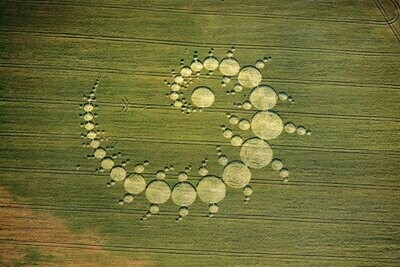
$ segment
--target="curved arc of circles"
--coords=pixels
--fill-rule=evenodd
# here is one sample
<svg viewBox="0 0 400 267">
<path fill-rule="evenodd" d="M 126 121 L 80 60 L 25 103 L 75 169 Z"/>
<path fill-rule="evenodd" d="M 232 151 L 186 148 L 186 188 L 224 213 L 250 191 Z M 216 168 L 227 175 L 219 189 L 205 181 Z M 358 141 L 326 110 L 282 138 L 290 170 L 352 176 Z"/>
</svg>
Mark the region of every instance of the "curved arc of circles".
<svg viewBox="0 0 400 267">
<path fill-rule="evenodd" d="M 227 56 L 222 58 L 219 61 L 211 49 L 208 54 L 203 60 L 199 60 L 197 51 L 195 51 L 194 57 L 190 64 L 184 65 L 181 60 L 180 69 L 177 74 L 173 70 L 174 82 L 175 78 L 180 76 L 184 78 L 184 83 L 179 87 L 188 88 L 191 83 L 196 78 L 200 78 L 201 72 L 203 70 L 207 70 L 206 78 L 211 76 L 215 70 L 220 71 L 223 77 L 229 78 L 229 83 L 231 77 L 237 76 L 240 70 L 240 64 L 238 60 L 233 55 L 234 47 L 227 51 Z M 197 107 L 200 111 L 204 108 L 211 106 L 214 101 L 214 92 L 207 86 L 200 85 L 192 89 L 192 101 Z M 183 110 L 187 106 L 191 107 L 192 103 L 188 102 L 182 104 L 182 98 L 186 99 L 183 92 L 180 93 L 182 94 L 178 97 L 174 94 L 175 90 L 171 90 L 170 97 L 173 101 L 172 105 Z M 196 99 L 193 99 L 193 95 L 197 89 L 201 89 L 202 88 L 206 88 L 209 90 L 206 95 L 201 95 L 199 96 L 195 95 Z M 202 63 L 202 68 L 197 71 L 194 70 L 192 66 L 194 62 Z M 221 62 L 230 62 L 225 68 L 221 69 Z M 175 85 L 175 82 L 171 83 L 164 81 L 169 86 Z M 224 70 L 228 72 L 233 71 L 228 75 L 223 75 Z M 209 64 L 206 62 L 211 59 L 215 63 Z M 199 103 L 199 105 L 196 105 L 196 100 Z M 205 100 L 207 104 L 203 104 Z M 206 65 L 213 65 L 209 67 Z M 192 73 L 195 72 L 196 76 Z M 174 97 L 171 97 L 172 93 Z M 231 70 L 234 68 L 235 71 Z M 191 70 L 189 75 L 189 70 Z M 234 67 L 231 63 L 233 63 Z"/>
<path fill-rule="evenodd" d="M 144 166 L 140 164 L 136 165 L 134 172 L 128 173 L 123 163 L 115 164 L 115 159 L 114 155 L 109 155 L 107 150 L 100 145 L 106 140 L 104 137 L 99 138 L 98 133 L 93 128 L 87 129 L 87 133 L 80 135 L 90 142 L 84 145 L 94 150 L 94 155 L 89 157 L 100 160 L 100 167 L 95 171 L 108 171 L 112 181 L 106 184 L 109 188 L 115 181 L 124 183 L 124 188 L 127 193 L 125 194 L 124 199 L 119 202 L 120 204 L 133 202 L 133 195 L 137 195 L 143 192 L 145 192 L 154 180 L 147 182 L 141 174 L 144 170 Z M 92 103 L 95 101 L 95 95 L 100 79 L 101 75 L 96 80 L 95 85 L 93 86 L 89 97 L 83 96 L 87 99 L 81 106 L 84 110 L 84 114 L 82 117 L 85 122 L 85 126 L 89 123 L 94 123 L 94 116 L 84 116 L 89 113 L 91 114 L 96 106 Z M 137 175 L 136 179 L 140 179 L 133 182 L 127 179 L 135 179 L 134 175 Z"/>
<path fill-rule="evenodd" d="M 124 187 L 127 193 L 122 201 L 131 202 L 134 194 L 139 194 L 144 191 L 147 199 L 151 203 L 149 211 L 141 220 L 142 221 L 151 215 L 159 212 L 158 204 L 163 204 L 171 198 L 174 203 L 180 206 L 178 219 L 188 215 L 188 207 L 198 198 L 209 205 L 209 216 L 212 217 L 214 213 L 218 212 L 218 203 L 225 198 L 226 186 L 237 188 L 242 188 L 246 197 L 245 202 L 249 200 L 253 190 L 249 184 L 251 179 L 251 168 L 262 168 L 270 163 L 273 155 L 271 147 L 265 139 L 253 136 L 243 141 L 239 135 L 232 134 L 232 138 L 239 136 L 242 141 L 235 146 L 245 147 L 246 143 L 255 140 L 260 140 L 267 150 L 253 152 L 258 156 L 263 153 L 269 157 L 267 161 L 260 163 L 253 159 L 254 165 L 240 154 L 241 160 L 223 160 L 221 165 L 225 165 L 221 177 L 208 173 L 207 169 L 203 174 L 199 173 L 202 177 L 195 186 L 178 175 L 178 182 L 171 187 L 165 180 L 165 172 L 159 170 L 156 174 L 156 178 L 147 183 L 141 173 L 145 170 L 143 165 L 136 165 L 133 173 L 127 173 L 124 163 L 114 165 L 114 153 L 111 157 L 107 155 L 107 150 L 99 146 L 105 138 L 97 139 L 98 135 L 94 129 L 92 111 L 96 106 L 91 104 L 95 99 L 95 89 L 86 102 L 82 105 L 86 113 L 84 117 L 87 133 L 84 137 L 92 141 L 97 141 L 94 153 L 93 157 L 101 160 L 101 171 L 108 170 L 112 179 L 116 181 L 124 181 Z M 227 51 L 227 56 L 218 61 L 212 52 L 202 61 L 198 59 L 197 51 L 189 67 L 182 63 L 179 73 L 182 79 L 175 79 L 178 75 L 174 76 L 175 83 L 169 85 L 173 92 L 180 91 L 182 82 L 188 88 L 191 83 L 184 83 L 186 79 L 192 81 L 194 70 L 198 78 L 202 69 L 211 68 L 221 72 L 223 79 L 222 85 L 231 81 L 231 77 L 238 76 L 238 82 L 246 88 L 255 89 L 261 86 L 271 88 L 273 93 L 277 94 L 274 88 L 266 84 L 262 84 L 262 75 L 260 71 L 268 60 L 257 60 L 259 66 L 247 65 L 241 68 L 238 60 L 233 55 L 234 48 Z M 280 175 L 286 180 L 289 172 L 283 165 L 275 163 L 274 168 L 280 171 Z M 253 118 L 258 114 L 272 114 L 281 120 L 279 113 L 263 110 L 259 108 L 255 113 L 250 124 L 252 129 Z M 208 57 L 218 62 L 218 66 L 212 66 L 204 68 L 204 63 Z M 240 73 L 248 75 L 249 84 L 245 84 L 239 80 Z M 238 124 L 240 118 L 232 120 L 231 124 Z M 175 102 L 182 97 L 183 93 L 174 99 L 170 98 Z M 221 63 L 225 61 L 225 66 L 221 69 Z M 203 107 L 210 106 L 214 99 L 209 103 Z M 94 88 L 98 86 L 99 77 Z M 198 85 L 193 91 L 202 87 Z M 302 125 L 302 132 L 306 130 Z M 249 73 L 243 72 L 249 69 Z M 255 77 L 255 81 L 250 80 Z"/>
<path fill-rule="evenodd" d="M 103 163 L 99 166 L 104 170 L 105 168 L 109 173 L 111 178 L 116 181 L 124 181 L 124 189 L 128 192 L 125 196 L 123 201 L 130 203 L 133 199 L 132 195 L 136 195 L 145 192 L 146 197 L 152 204 L 150 207 L 150 214 L 155 214 L 159 212 L 158 204 L 162 204 L 169 200 L 177 185 L 182 184 L 189 185 L 193 189 L 194 195 L 193 202 L 197 197 L 197 192 L 195 186 L 189 182 L 179 182 L 174 185 L 172 190 L 168 183 L 160 179 L 154 179 L 146 183 L 145 178 L 139 174 L 145 169 L 136 170 L 131 173 L 127 173 L 126 168 L 120 164 L 116 165 L 112 156 L 107 155 L 107 151 L 102 147 L 100 146 L 104 139 L 95 139 L 97 136 L 97 132 L 92 129 L 87 131 L 85 138 L 92 141 L 96 140 L 98 143 L 94 149 L 95 158 L 99 159 Z M 137 175 L 143 179 L 144 183 L 142 190 L 137 190 L 137 188 L 129 189 L 129 185 L 125 186 L 126 182 L 135 175 Z M 82 104 L 82 108 L 86 108 L 85 113 L 86 114 L 93 111 L 94 107 L 91 100 L 90 101 L 86 101 Z M 84 117 L 85 124 L 92 123 L 94 118 L 86 119 Z M 193 203 L 185 203 L 185 207 L 190 205 Z M 96 79 L 96 89 L 98 84 Z M 148 217 L 149 213 L 143 217 Z M 126 196 L 129 195 L 129 198 Z"/>
<path fill-rule="evenodd" d="M 257 169 L 262 168 L 270 163 L 273 155 L 272 150 L 269 144 L 266 140 L 275 138 L 283 132 L 283 123 L 280 115 L 276 112 L 269 110 L 278 103 L 278 99 L 283 101 L 274 88 L 267 84 L 262 84 L 263 79 L 260 70 L 265 67 L 266 60 L 257 60 L 254 65 L 249 64 L 241 67 L 239 61 L 233 56 L 233 49 L 227 51 L 227 56 L 219 60 L 218 66 L 214 66 L 213 70 L 218 69 L 223 78 L 221 85 L 223 85 L 225 78 L 229 77 L 228 83 L 231 77 L 237 76 L 237 81 L 239 85 L 246 88 L 250 88 L 252 92 L 259 87 L 268 89 L 270 90 L 261 95 L 261 100 L 269 99 L 271 103 L 265 108 L 261 108 L 255 105 L 254 106 L 259 110 L 254 113 L 253 118 L 258 114 L 265 114 L 270 115 L 279 120 L 281 126 L 276 129 L 270 129 L 276 132 L 271 138 L 260 136 L 252 138 L 248 138 L 246 142 L 256 139 L 262 141 L 263 147 L 257 151 L 253 149 L 249 152 L 255 152 L 265 155 L 269 159 L 264 162 L 259 162 L 253 159 L 248 159 L 245 152 L 245 157 L 241 154 L 242 160 L 247 160 L 247 164 L 237 159 L 238 162 L 242 162 L 245 169 L 248 170 L 248 174 L 241 177 L 237 176 L 232 176 L 228 179 L 224 179 L 224 174 L 222 174 L 221 181 L 228 186 L 236 188 L 243 188 L 247 201 L 252 191 L 249 185 L 251 177 L 251 172 L 249 168 L 253 168 Z M 224 132 L 229 131 L 231 134 L 224 136 L 231 139 L 231 143 L 236 146 L 245 147 L 242 139 L 239 135 L 235 135 L 228 127 Z M 216 62 L 216 57 L 210 51 L 203 61 L 204 63 L 209 58 L 213 58 Z M 202 198 L 202 192 L 198 190 L 199 197 L 203 202 L 212 203 L 203 196 Z M 224 171 L 228 168 L 230 162 L 223 160 L 220 161 L 225 165 Z M 197 52 L 196 50 L 192 62 L 199 61 Z M 189 69 L 188 66 L 181 63 L 181 74 L 182 69 Z M 254 123 L 249 122 L 250 126 L 247 128 L 252 128 L 253 132 L 257 135 L 253 128 Z M 286 168 L 284 177 L 287 179 L 288 172 Z M 236 142 L 234 138 L 240 138 L 240 143 Z M 197 71 L 197 77 L 198 79 L 201 72 Z M 195 92 L 197 88 L 202 88 L 198 86 L 191 92 Z M 233 122 L 230 115 L 230 123 L 237 124 Z M 287 95 L 285 92 L 284 98 L 287 99 Z M 268 124 L 268 120 L 262 122 Z M 200 182 L 196 185 L 199 186 Z M 239 122 L 239 119 L 235 120 Z"/>
</svg>

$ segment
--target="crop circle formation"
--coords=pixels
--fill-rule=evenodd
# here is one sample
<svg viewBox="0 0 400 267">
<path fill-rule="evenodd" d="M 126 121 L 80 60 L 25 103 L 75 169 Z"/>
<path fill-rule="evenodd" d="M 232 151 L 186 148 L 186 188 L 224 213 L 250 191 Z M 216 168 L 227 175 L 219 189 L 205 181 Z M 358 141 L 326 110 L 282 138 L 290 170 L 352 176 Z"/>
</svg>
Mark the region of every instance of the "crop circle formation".
<svg viewBox="0 0 400 267">
<path fill-rule="evenodd" d="M 212 48 L 205 57 L 201 58 L 196 50 L 192 58 L 187 65 L 184 59 L 180 61 L 179 70 L 172 70 L 172 79 L 163 82 L 170 88 L 167 95 L 172 107 L 185 114 L 190 114 L 209 110 L 217 117 L 225 107 L 213 108 L 220 95 L 234 96 L 242 99 L 231 104 L 238 110 L 237 114 L 226 113 L 225 120 L 221 126 L 221 145 L 216 146 L 215 163 L 221 167 L 220 172 L 211 173 L 208 167 L 209 158 L 204 159 L 193 175 L 192 166 L 182 167 L 174 172 L 176 166 L 170 165 L 149 173 L 150 163 L 146 160 L 135 164 L 132 169 L 128 169 L 129 159 L 123 160 L 121 152 L 114 152 L 115 143 L 103 144 L 110 141 L 99 128 L 96 122 L 97 114 L 96 93 L 101 77 L 97 78 L 88 96 L 84 96 L 84 101 L 80 106 L 84 112 L 79 115 L 83 121 L 80 126 L 84 129 L 81 136 L 85 141 L 82 145 L 93 152 L 86 158 L 100 161 L 95 171 L 101 173 L 108 173 L 109 179 L 106 186 L 110 187 L 121 182 L 125 191 L 118 203 L 134 205 L 137 196 L 143 193 L 150 204 L 148 210 L 139 221 L 143 222 L 162 211 L 159 206 L 170 201 L 178 206 L 176 221 L 180 221 L 189 215 L 189 208 L 197 199 L 208 205 L 208 217 L 213 218 L 220 210 L 220 202 L 224 200 L 228 189 L 241 190 L 244 195 L 244 201 L 248 202 L 255 191 L 251 184 L 254 169 L 262 169 L 270 164 L 272 171 L 278 172 L 284 183 L 288 182 L 289 170 L 281 159 L 274 155 L 272 142 L 281 137 L 282 133 L 303 136 L 311 136 L 311 130 L 302 125 L 297 125 L 293 122 L 284 120 L 274 108 L 281 103 L 294 103 L 293 98 L 286 92 L 276 92 L 274 88 L 263 80 L 263 69 L 268 68 L 272 58 L 268 56 L 255 60 L 255 64 L 242 66 L 235 56 L 235 50 L 233 46 L 220 60 L 215 54 Z M 236 149 L 238 155 L 227 155 L 222 148 L 231 145 Z M 208 82 L 220 78 L 220 86 L 215 87 L 215 83 Z M 257 179 L 267 179 L 267 177 L 260 177 Z"/>
</svg>

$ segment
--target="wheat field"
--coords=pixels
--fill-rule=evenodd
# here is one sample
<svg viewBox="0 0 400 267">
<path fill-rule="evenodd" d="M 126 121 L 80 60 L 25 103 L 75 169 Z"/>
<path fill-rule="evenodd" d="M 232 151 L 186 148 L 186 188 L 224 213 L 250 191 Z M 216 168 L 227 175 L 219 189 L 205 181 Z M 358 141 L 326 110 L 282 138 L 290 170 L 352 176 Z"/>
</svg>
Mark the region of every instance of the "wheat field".
<svg viewBox="0 0 400 267">
<path fill-rule="evenodd" d="M 0 266 L 297 266 L 400 266 L 400 137 L 400 29 L 398 0 L 244 1 L 233 0 L 215 1 L 98 0 L 38 1 L 4 0 L 0 5 Z M 267 84 L 294 101 L 280 101 L 273 109 L 284 122 L 305 126 L 295 134 L 282 133 L 268 142 L 271 150 L 254 151 L 251 146 L 245 157 L 256 167 L 273 154 L 273 168 L 284 169 L 279 172 L 270 167 L 249 169 L 237 163 L 232 170 L 223 172 L 225 162 L 239 159 L 240 146 L 264 128 L 255 122 L 255 107 L 246 108 L 251 90 L 232 90 L 241 78 L 221 77 L 217 70 L 207 78 L 203 75 L 179 90 L 194 102 L 208 107 L 182 110 L 172 99 L 168 84 L 184 65 L 190 64 L 195 54 L 202 60 L 211 52 L 219 59 L 231 57 L 229 49 L 242 67 L 260 64 L 262 77 L 258 83 Z M 203 188 L 185 188 L 189 193 L 169 198 L 167 187 L 172 189 L 179 179 L 196 185 L 201 180 Z M 126 194 L 123 181 L 133 171 L 140 176 L 131 186 L 141 185 L 147 194 Z M 104 150 L 88 142 L 91 128 L 96 136 L 101 136 Z M 213 89 L 201 91 L 197 99 L 189 93 L 200 84 Z M 94 119 L 82 116 L 93 108 Z M 200 180 L 208 174 L 216 175 L 216 179 Z M 223 175 L 227 193 L 218 177 Z M 150 181 L 159 181 L 150 191 Z M 250 181 L 251 187 L 241 190 Z"/>
</svg>

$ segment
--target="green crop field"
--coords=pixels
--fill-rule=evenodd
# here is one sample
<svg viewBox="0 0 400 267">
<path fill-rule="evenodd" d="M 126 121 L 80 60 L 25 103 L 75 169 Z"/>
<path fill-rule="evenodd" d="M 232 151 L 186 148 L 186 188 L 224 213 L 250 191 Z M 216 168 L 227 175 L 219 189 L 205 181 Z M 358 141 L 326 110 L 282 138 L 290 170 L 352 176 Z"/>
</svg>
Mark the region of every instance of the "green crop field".
<svg viewBox="0 0 400 267">
<path fill-rule="evenodd" d="M 104 1 L 96 0 L 38 1 L 0 0 L 0 266 L 361 266 L 400 266 L 400 3 L 396 0 L 284 0 L 264 1 L 214 0 L 196 1 L 124 0 Z M 216 70 L 207 74 L 205 58 L 218 58 Z M 252 86 L 269 85 L 259 95 L 252 94 Z M 173 187 L 179 182 L 190 186 L 184 193 Z M 204 67 L 197 79 L 192 61 Z M 256 99 L 260 105 L 270 105 L 272 111 L 258 111 Z M 258 140 L 258 145 L 249 145 L 243 153 L 247 140 Z M 277 136 L 265 139 L 266 131 Z M 261 113 L 268 117 L 256 118 Z M 177 82 L 178 75 L 184 82 Z"/>
</svg>

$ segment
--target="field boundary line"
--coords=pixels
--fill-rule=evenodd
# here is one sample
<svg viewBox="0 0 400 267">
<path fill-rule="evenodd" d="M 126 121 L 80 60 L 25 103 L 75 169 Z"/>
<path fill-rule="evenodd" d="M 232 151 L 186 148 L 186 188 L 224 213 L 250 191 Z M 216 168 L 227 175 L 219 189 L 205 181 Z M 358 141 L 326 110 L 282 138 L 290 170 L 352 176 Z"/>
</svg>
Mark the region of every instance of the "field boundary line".
<svg viewBox="0 0 400 267">
<path fill-rule="evenodd" d="M 264 221 L 271 221 L 293 223 L 329 224 L 342 225 L 381 225 L 399 227 L 400 223 L 395 221 L 371 220 L 360 220 L 352 218 L 344 219 L 330 219 L 306 217 L 294 217 L 272 216 L 261 214 L 221 214 L 216 215 L 215 219 L 232 220 L 241 220 Z M 145 214 L 148 210 L 144 209 L 131 208 L 122 210 L 117 208 L 100 208 L 95 206 L 59 205 L 34 204 L 28 203 L 4 203 L 0 201 L 0 209 L 21 209 L 28 208 L 33 210 L 50 211 L 75 212 L 102 213 L 104 212 L 118 214 L 130 214 L 141 215 Z M 161 213 L 157 215 L 165 217 L 176 217 L 177 211 L 162 209 Z M 191 211 L 190 215 L 197 218 L 207 218 L 208 216 L 207 212 L 195 212 Z"/>
<path fill-rule="evenodd" d="M 390 24 L 393 24 L 397 22 L 400 16 L 399 10 L 400 8 L 400 4 L 396 1 L 398 0 L 390 0 L 390 1 L 394 7 L 395 16 L 392 19 L 388 20 L 389 25 Z"/>
<path fill-rule="evenodd" d="M 301 259 L 345 261 L 368 262 L 391 263 L 399 263 L 400 259 L 384 257 L 373 257 L 369 255 L 357 256 L 325 254 L 313 254 L 281 253 L 265 252 L 243 251 L 217 250 L 195 249 L 175 248 L 153 247 L 143 247 L 112 245 L 105 245 L 85 243 L 40 241 L 6 238 L 1 238 L 0 243 L 12 243 L 20 245 L 37 246 L 67 248 L 75 248 L 91 250 L 100 250 L 124 252 L 124 253 L 141 252 L 161 254 L 204 256 L 222 256 L 244 258 L 252 258 L 256 257 L 263 258 L 268 258 L 266 257 L 281 259 Z"/>
<path fill-rule="evenodd" d="M 84 67 L 77 67 L 63 66 L 61 67 L 53 65 L 35 64 L 9 63 L 0 62 L 0 67 L 20 69 L 28 69 L 55 70 L 69 72 L 71 71 L 87 73 L 95 73 L 97 76 L 99 72 L 103 73 L 125 75 L 147 76 L 152 77 L 162 78 L 166 79 L 171 75 L 166 72 L 151 72 L 145 71 L 117 69 L 113 68 L 92 67 L 88 66 Z M 307 84 L 330 85 L 345 87 L 352 87 L 369 88 L 373 87 L 380 88 L 388 90 L 400 90 L 400 84 L 374 83 L 375 82 L 364 83 L 360 83 L 349 81 L 325 80 L 303 80 L 299 79 L 287 78 L 277 78 L 271 77 L 267 79 L 263 79 L 263 82 L 267 82 L 269 81 L 282 83 L 295 84 Z M 215 77 L 210 77 L 210 79 L 218 79 Z"/>
<path fill-rule="evenodd" d="M 180 8 L 169 8 L 165 6 L 140 7 L 131 5 L 117 4 L 106 4 L 83 2 L 77 3 L 79 2 L 62 1 L 64 2 L 56 1 L 37 1 L 33 2 L 19 1 L 3 1 L 2 4 L 13 4 L 17 3 L 31 5 L 36 5 L 45 4 L 66 6 L 73 7 L 91 7 L 98 8 L 117 9 L 126 11 L 128 10 L 133 12 L 138 11 L 181 14 L 188 14 L 208 16 L 227 17 L 233 17 L 255 19 L 270 19 L 287 20 L 312 21 L 342 23 L 348 23 L 366 25 L 386 25 L 386 22 L 381 20 L 364 19 L 345 17 L 340 19 L 333 17 L 316 17 L 294 15 L 272 14 L 263 14 L 239 12 L 226 12 L 222 13 L 217 11 L 195 10 L 191 10 Z M 396 20 L 396 15 L 390 21 Z"/>
<path fill-rule="evenodd" d="M 233 45 L 231 44 L 207 43 L 203 43 L 191 41 L 185 41 L 169 40 L 150 38 L 137 37 L 117 36 L 100 35 L 77 33 L 66 33 L 43 31 L 31 31 L 19 29 L 0 29 L 0 32 L 4 34 L 15 35 L 28 35 L 41 38 L 69 39 L 98 41 L 124 43 L 140 43 L 160 45 L 178 46 L 185 47 L 218 48 L 227 48 Z M 395 51 L 391 52 L 364 51 L 362 50 L 336 49 L 323 48 L 284 46 L 253 44 L 234 44 L 236 48 L 251 50 L 260 50 L 283 51 L 293 52 L 314 53 L 340 54 L 363 56 L 379 56 L 400 57 L 400 53 Z"/>
<path fill-rule="evenodd" d="M 279 114 L 286 116 L 287 115 L 293 115 L 301 117 L 316 118 L 328 119 L 349 120 L 374 121 L 400 122 L 400 118 L 394 117 L 387 117 L 373 116 L 359 115 L 341 114 L 321 113 L 300 112 L 292 111 L 279 111 Z M 36 98 L 4 97 L 0 97 L 0 102 L 7 103 L 22 103 L 37 104 L 60 105 L 78 105 L 81 101 L 70 99 L 54 99 Z M 146 103 L 143 104 L 139 103 L 129 102 L 129 108 L 136 109 L 142 109 L 167 110 L 171 110 L 171 106 L 166 104 L 162 104 Z M 242 114 L 251 114 L 257 110 L 247 110 L 231 108 L 226 107 L 216 108 L 210 107 L 202 111 L 208 113 L 221 113 L 228 112 Z M 108 107 L 121 107 L 121 102 L 109 101 L 97 101 L 100 105 Z"/>
<path fill-rule="evenodd" d="M 386 23 L 389 27 L 394 35 L 398 43 L 400 43 L 400 35 L 393 23 L 397 21 L 395 20 L 391 23 L 387 13 L 386 11 L 379 0 L 373 0 L 376 6 L 377 7 L 384 18 L 386 22 Z M 397 6 L 396 2 L 390 1 L 391 3 L 395 5 L 395 10 L 397 13 Z"/>
<path fill-rule="evenodd" d="M 371 155 L 375 154 L 379 154 L 396 156 L 400 156 L 400 151 L 394 150 L 365 149 L 357 148 L 329 147 L 307 146 L 285 145 L 281 145 L 271 144 L 271 147 L 275 149 L 286 150 L 304 151 L 325 152 L 355 154 L 367 154 Z M 112 136 L 108 136 L 109 140 L 120 142 L 128 141 L 131 142 L 146 142 L 151 143 L 193 145 L 213 146 L 230 144 L 231 143 L 226 141 L 192 140 L 182 140 L 162 138 L 144 137 L 137 136 L 135 137 L 120 137 L 110 135 Z M 0 136 L 19 137 L 32 137 L 50 139 L 59 139 L 57 138 L 82 140 L 79 135 L 54 133 L 49 132 L 47 133 L 18 132 L 0 132 Z"/>
<path fill-rule="evenodd" d="M 282 183 L 282 180 L 278 179 L 273 179 L 263 177 L 265 178 L 252 178 L 252 184 L 264 185 L 285 186 L 293 186 L 298 187 L 298 186 L 323 188 L 327 187 L 332 188 L 357 189 L 371 190 L 384 191 L 391 191 L 395 192 L 400 190 L 399 186 L 395 186 L 376 184 L 363 184 L 355 183 L 333 182 L 328 182 L 321 180 L 313 180 L 309 181 L 305 180 L 291 180 L 291 182 L 287 184 Z M 25 168 L 6 166 L 0 166 L 0 172 L 28 173 L 43 174 L 66 175 L 76 175 L 92 177 L 96 178 L 100 177 L 105 178 L 110 176 L 103 173 L 96 173 L 93 171 L 74 170 L 72 169 L 47 169 L 41 168 L 23 167 Z M 144 178 L 151 178 L 155 175 L 152 173 L 144 173 Z M 188 175 L 193 180 L 198 179 L 198 176 Z M 166 180 L 169 181 L 175 180 L 175 178 L 166 177 Z"/>
</svg>

